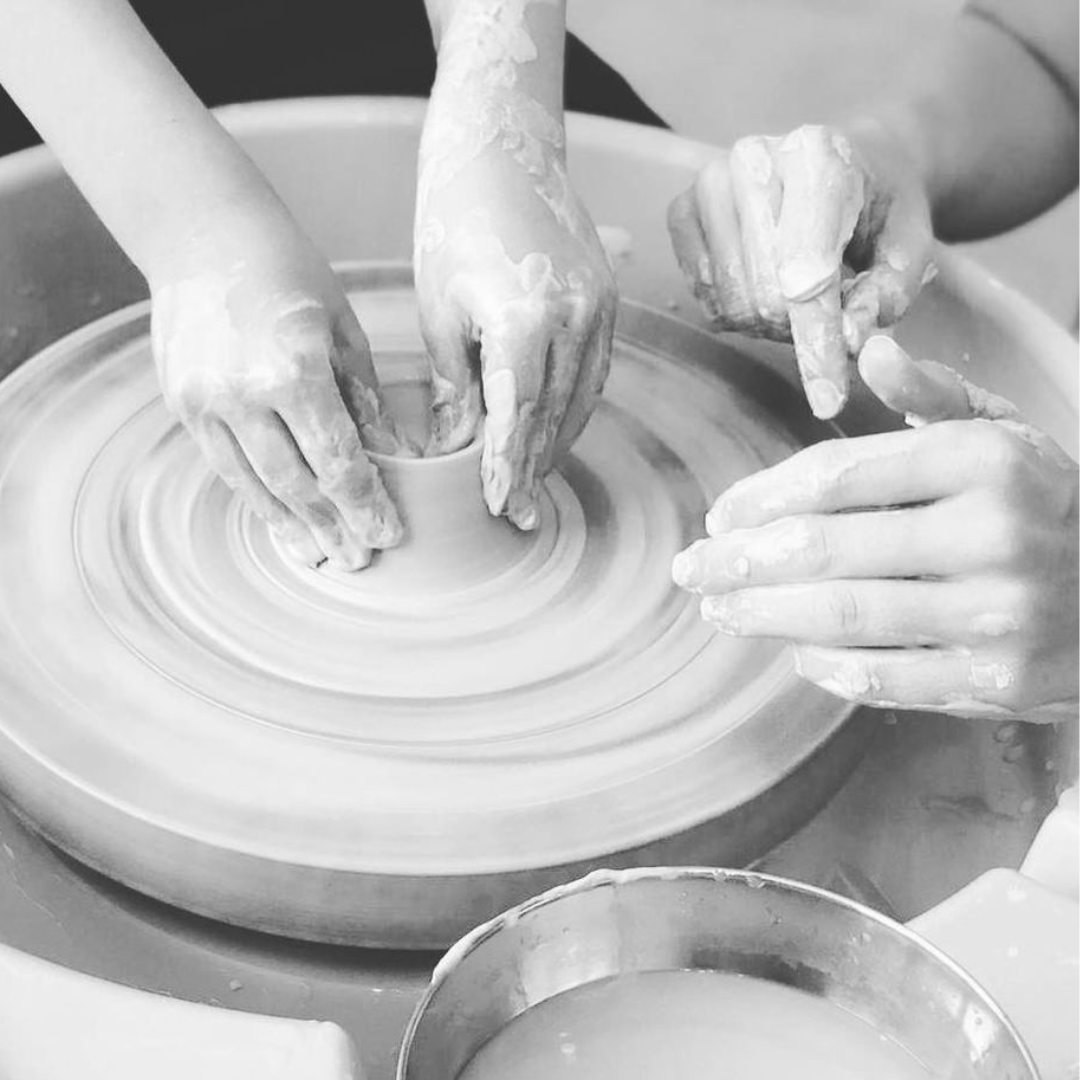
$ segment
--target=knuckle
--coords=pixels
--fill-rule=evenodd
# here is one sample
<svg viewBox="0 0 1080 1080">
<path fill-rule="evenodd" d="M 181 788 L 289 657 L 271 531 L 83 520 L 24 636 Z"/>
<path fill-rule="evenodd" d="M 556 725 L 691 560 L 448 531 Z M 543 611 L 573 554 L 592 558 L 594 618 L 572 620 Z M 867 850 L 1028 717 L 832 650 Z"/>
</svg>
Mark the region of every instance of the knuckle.
<svg viewBox="0 0 1080 1080">
<path fill-rule="evenodd" d="M 695 190 L 700 198 L 709 198 L 726 189 L 730 182 L 728 161 L 718 158 L 710 161 L 699 171 L 695 179 Z"/>
<path fill-rule="evenodd" d="M 324 498 L 320 496 L 312 497 L 309 492 L 299 501 L 303 508 L 307 519 L 314 528 L 318 529 L 323 537 L 338 545 L 342 543 L 343 533 L 335 511 L 331 504 Z"/>
<path fill-rule="evenodd" d="M 293 460 L 277 461 L 264 465 L 262 472 L 267 487 L 273 492 L 279 494 L 288 502 L 303 503 L 310 492 L 304 470 L 298 461 Z"/>
<path fill-rule="evenodd" d="M 825 607 L 832 625 L 842 635 L 853 635 L 862 628 L 862 612 L 857 597 L 849 587 L 841 585 L 833 585 L 827 590 L 825 598 Z"/>
<path fill-rule="evenodd" d="M 767 326 L 771 333 L 780 333 L 789 330 L 790 325 L 786 306 L 780 296 L 772 294 L 772 289 L 757 297 L 755 306 L 759 317 Z"/>
<path fill-rule="evenodd" d="M 1053 610 L 1053 603 L 1047 603 L 1047 598 L 1041 595 L 1039 589 L 1029 582 L 1015 584 L 1007 601 L 1007 609 L 1011 618 L 1011 622 L 1017 632 L 1013 639 L 1019 649 L 1023 651 L 1036 650 L 1041 644 L 1041 636 L 1040 629 L 1044 623 L 1046 610 Z"/>
<path fill-rule="evenodd" d="M 854 466 L 851 461 L 845 445 L 842 441 L 833 439 L 819 443 L 805 451 L 806 475 L 821 496 L 828 492 L 842 494 L 849 481 Z"/>
<path fill-rule="evenodd" d="M 763 147 L 763 140 L 761 136 L 751 135 L 739 138 L 731 147 L 730 156 L 733 163 L 743 163 L 755 155 L 760 153 Z"/>
<path fill-rule="evenodd" d="M 667 222 L 669 230 L 677 235 L 684 228 L 687 222 L 693 219 L 695 212 L 695 193 L 698 189 L 700 179 L 700 175 L 695 181 L 695 185 L 676 196 L 669 204 L 667 212 Z"/>
<path fill-rule="evenodd" d="M 970 436 L 973 440 L 976 456 L 975 466 L 980 475 L 998 484 L 1014 482 L 1018 478 L 1027 465 L 1024 444 L 1002 425 L 987 420 L 975 420 L 971 422 Z"/>
<path fill-rule="evenodd" d="M 992 562 L 999 565 L 1013 565 L 1023 560 L 1028 546 L 1028 532 L 1024 517 L 1008 499 L 999 497 L 989 500 L 983 511 L 981 530 L 988 554 Z"/>
<path fill-rule="evenodd" d="M 827 576 L 832 569 L 834 562 L 834 547 L 823 525 L 808 518 L 799 518 L 790 526 L 787 544 L 792 552 L 797 552 L 806 572 L 816 576 Z"/>
<path fill-rule="evenodd" d="M 192 424 L 202 417 L 207 410 L 207 392 L 201 381 L 185 378 L 165 386 L 163 390 L 163 399 L 166 407 L 186 424 Z"/>
<path fill-rule="evenodd" d="M 345 543 L 345 536 L 342 528 L 338 522 L 324 513 L 316 504 L 311 504 L 308 509 L 312 516 L 313 528 L 317 529 L 320 546 L 329 552 L 341 550 Z"/>
<path fill-rule="evenodd" d="M 1032 680 L 1032 665 L 1014 652 L 1006 654 L 983 656 L 977 655 L 972 658 L 969 679 L 971 687 L 977 698 L 989 704 L 1015 709 L 1021 705 L 1028 693 L 1028 687 Z"/>
<path fill-rule="evenodd" d="M 320 490 L 329 498 L 344 503 L 348 507 L 359 507 L 371 504 L 375 499 L 380 482 L 376 470 L 359 468 L 356 462 L 334 462 L 320 478 Z"/>
</svg>

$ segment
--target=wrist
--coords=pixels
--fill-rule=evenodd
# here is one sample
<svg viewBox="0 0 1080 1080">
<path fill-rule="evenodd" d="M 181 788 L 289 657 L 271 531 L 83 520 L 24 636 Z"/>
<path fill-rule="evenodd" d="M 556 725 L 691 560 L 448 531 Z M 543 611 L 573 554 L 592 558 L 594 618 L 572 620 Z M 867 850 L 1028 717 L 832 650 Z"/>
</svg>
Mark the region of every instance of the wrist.
<svg viewBox="0 0 1080 1080">
<path fill-rule="evenodd" d="M 293 258 L 301 246 L 311 246 L 272 189 L 260 178 L 237 178 L 235 183 L 221 185 L 196 202 L 187 204 L 180 220 L 164 220 L 146 246 L 144 261 L 139 264 L 153 291 L 161 285 L 214 271 L 233 275 L 239 266 L 254 267 L 267 262 Z"/>
<path fill-rule="evenodd" d="M 942 107 L 934 98 L 927 96 L 897 103 L 870 115 L 853 120 L 844 129 L 854 143 L 873 157 L 879 157 L 886 165 L 915 183 L 922 192 L 934 220 L 953 197 L 956 172 L 947 140 L 940 134 L 948 129 L 950 122 Z"/>
</svg>

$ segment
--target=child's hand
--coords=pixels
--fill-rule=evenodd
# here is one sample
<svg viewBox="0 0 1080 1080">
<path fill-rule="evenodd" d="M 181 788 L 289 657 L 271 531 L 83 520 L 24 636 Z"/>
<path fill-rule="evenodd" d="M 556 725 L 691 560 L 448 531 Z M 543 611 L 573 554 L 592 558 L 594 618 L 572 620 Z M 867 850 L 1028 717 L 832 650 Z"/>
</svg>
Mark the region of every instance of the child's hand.
<svg viewBox="0 0 1080 1080">
<path fill-rule="evenodd" d="M 898 320 L 931 274 L 932 233 L 928 201 L 915 169 L 896 145 L 880 134 L 861 131 L 856 145 L 838 130 L 807 125 L 783 137 L 748 137 L 701 171 L 691 188 L 672 202 L 667 218 L 676 256 L 707 316 L 717 329 L 793 342 L 808 401 L 817 417 L 830 418 L 841 410 L 848 394 L 848 356 L 857 356 L 869 334 Z"/>
<path fill-rule="evenodd" d="M 398 516 L 364 448 L 391 453 L 399 449 L 395 434 L 382 415 L 368 342 L 329 266 L 279 206 L 264 213 L 236 215 L 212 223 L 152 277 L 154 353 L 165 402 L 191 432 L 212 468 L 262 516 L 297 557 L 312 565 L 327 559 L 340 568 L 359 569 L 370 561 L 370 549 L 394 546 L 402 535 Z"/>
<path fill-rule="evenodd" d="M 614 276 L 590 219 L 570 187 L 562 162 L 549 155 L 536 175 L 494 151 L 469 164 L 464 183 L 452 183 L 431 192 L 418 216 L 415 265 L 422 326 L 433 361 L 435 394 L 434 451 L 444 452 L 460 448 L 472 439 L 484 411 L 482 477 L 486 501 L 493 514 L 505 513 L 524 530 L 536 526 L 539 483 L 558 455 L 573 443 L 589 419 L 608 371 L 616 301 Z"/>
<path fill-rule="evenodd" d="M 1052 719 L 1077 709 L 1078 468 L 1048 436 L 1019 422 L 1010 404 L 971 386 L 944 365 L 912 362 L 889 338 L 873 337 L 858 362 L 864 380 L 884 402 L 920 426 L 913 430 L 824 442 L 735 484 L 717 501 L 707 518 L 708 537 L 676 557 L 672 573 L 678 584 L 703 594 L 702 615 L 728 634 L 790 639 L 801 675 L 840 696 L 868 704 L 978 715 Z"/>
</svg>

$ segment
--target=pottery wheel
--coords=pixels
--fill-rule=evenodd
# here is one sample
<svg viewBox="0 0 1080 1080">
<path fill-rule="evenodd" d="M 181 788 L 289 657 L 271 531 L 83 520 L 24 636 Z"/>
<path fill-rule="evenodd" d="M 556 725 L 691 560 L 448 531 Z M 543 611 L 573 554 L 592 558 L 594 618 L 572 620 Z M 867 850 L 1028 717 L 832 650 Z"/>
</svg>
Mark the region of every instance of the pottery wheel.
<svg viewBox="0 0 1080 1080">
<path fill-rule="evenodd" d="M 779 459 L 806 440 L 804 410 L 781 379 L 684 324 L 641 308 L 624 307 L 606 396 L 569 460 L 549 479 L 540 526 L 534 534 L 427 502 L 406 515 L 409 541 L 356 575 L 298 566 L 280 552 L 265 527 L 206 469 L 192 442 L 161 404 L 149 350 L 146 305 L 101 320 L 50 348 L 0 385 L 0 783 L 11 801 L 49 838 L 82 861 L 143 892 L 225 921 L 308 938 L 402 945 L 437 945 L 524 895 L 588 866 L 672 859 L 744 861 L 779 839 L 826 797 L 851 762 L 851 747 L 822 764 L 848 709 L 797 680 L 785 652 L 774 644 L 724 639 L 699 620 L 696 601 L 670 585 L 670 557 L 697 536 L 710 498 L 739 476 Z M 392 393 L 423 370 L 423 354 L 407 270 L 353 266 L 344 275 Z M 426 482 L 454 464 L 418 462 L 391 485 Z M 479 500 L 476 454 L 466 449 L 457 465 L 468 470 L 469 505 Z M 802 788 L 790 781 L 810 761 Z"/>
</svg>

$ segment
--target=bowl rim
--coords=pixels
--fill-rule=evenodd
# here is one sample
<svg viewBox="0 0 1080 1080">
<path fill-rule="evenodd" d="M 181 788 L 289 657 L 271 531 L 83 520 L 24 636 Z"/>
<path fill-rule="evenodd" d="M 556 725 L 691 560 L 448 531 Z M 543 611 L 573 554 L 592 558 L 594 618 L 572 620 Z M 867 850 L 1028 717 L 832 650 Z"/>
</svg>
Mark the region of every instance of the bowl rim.
<svg viewBox="0 0 1080 1080">
<path fill-rule="evenodd" d="M 428 985 L 413 1011 L 402 1036 L 394 1080 L 406 1080 L 410 1053 L 419 1028 L 441 987 L 464 960 L 495 935 L 537 911 L 573 896 L 603 888 L 616 888 L 645 881 L 665 882 L 702 881 L 733 883 L 758 891 L 768 888 L 783 892 L 796 893 L 868 919 L 889 933 L 895 934 L 942 966 L 965 986 L 996 1019 L 1013 1042 L 1032 1079 L 1039 1080 L 1040 1074 L 1028 1047 L 1008 1015 L 991 994 L 960 964 L 914 930 L 864 904 L 818 886 L 755 870 L 700 866 L 678 867 L 641 867 L 622 870 L 598 869 L 574 881 L 554 887 L 522 902 L 469 931 L 446 951 L 435 966 Z"/>
</svg>

